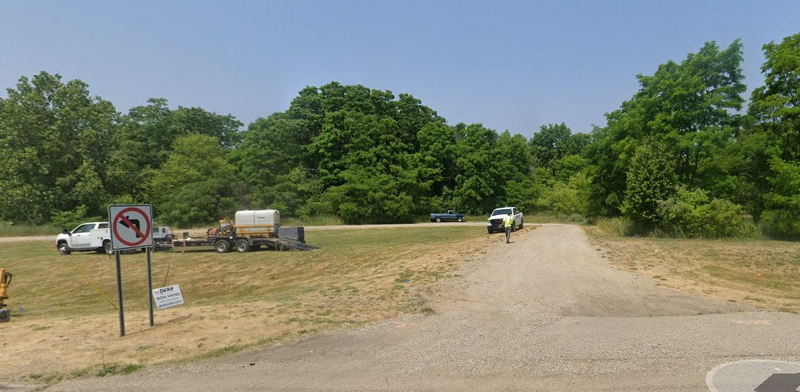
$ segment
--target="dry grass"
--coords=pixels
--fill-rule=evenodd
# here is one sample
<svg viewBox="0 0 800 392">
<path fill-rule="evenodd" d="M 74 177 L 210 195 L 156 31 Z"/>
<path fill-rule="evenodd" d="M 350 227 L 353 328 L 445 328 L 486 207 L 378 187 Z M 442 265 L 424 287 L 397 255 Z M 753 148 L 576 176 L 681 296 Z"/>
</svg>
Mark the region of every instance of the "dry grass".
<svg viewBox="0 0 800 392">
<path fill-rule="evenodd" d="M 728 301 L 749 303 L 761 308 L 793 312 L 800 312 L 800 242 L 740 239 L 732 240 L 712 240 L 622 237 L 610 234 L 597 227 L 587 227 L 586 231 L 593 242 L 614 265 L 657 279 L 663 285 L 694 293 Z"/>
<path fill-rule="evenodd" d="M 159 362 L 218 356 L 252 346 L 278 342 L 290 342 L 304 335 L 332 328 L 355 326 L 411 312 L 427 312 L 426 297 L 433 287 L 431 283 L 448 276 L 471 254 L 490 241 L 481 227 L 438 227 L 314 232 L 307 240 L 321 249 L 309 252 L 285 252 L 263 251 L 240 254 L 218 254 L 208 250 L 153 253 L 154 287 L 180 283 L 186 302 L 185 306 L 156 312 L 156 328 L 147 327 L 147 301 L 144 254 L 123 255 L 123 269 L 128 336 L 119 339 L 118 332 L 113 258 L 104 255 L 80 253 L 59 257 L 50 242 L 5 243 L 0 249 L 1 266 L 14 273 L 9 302 L 13 317 L 11 322 L 0 325 L 0 379 L 56 382 L 62 378 L 98 374 L 105 369 L 128 369 Z"/>
</svg>

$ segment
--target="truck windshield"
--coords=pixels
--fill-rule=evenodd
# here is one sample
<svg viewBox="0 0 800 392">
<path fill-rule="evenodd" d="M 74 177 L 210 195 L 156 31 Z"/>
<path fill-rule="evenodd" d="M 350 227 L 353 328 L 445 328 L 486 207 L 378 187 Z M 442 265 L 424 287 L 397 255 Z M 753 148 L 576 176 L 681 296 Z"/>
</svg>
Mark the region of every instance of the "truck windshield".
<svg viewBox="0 0 800 392">
<path fill-rule="evenodd" d="M 497 209 L 492 212 L 492 216 L 499 215 L 507 215 L 512 213 L 511 209 L 504 208 L 502 209 Z"/>
</svg>

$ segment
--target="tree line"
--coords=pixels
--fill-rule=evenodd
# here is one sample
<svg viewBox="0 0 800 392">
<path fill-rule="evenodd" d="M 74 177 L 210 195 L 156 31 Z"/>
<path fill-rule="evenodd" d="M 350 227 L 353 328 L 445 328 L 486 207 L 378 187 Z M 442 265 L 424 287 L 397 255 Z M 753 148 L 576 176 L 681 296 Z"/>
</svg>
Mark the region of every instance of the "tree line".
<svg viewBox="0 0 800 392">
<path fill-rule="evenodd" d="M 652 75 L 638 74 L 639 90 L 607 116 L 607 126 L 575 133 L 564 124 L 543 125 L 531 138 L 493 130 L 479 124 L 448 124 L 446 119 L 411 95 L 334 82 L 301 90 L 286 110 L 244 124 L 232 116 L 186 107 L 171 108 L 165 99 L 152 99 L 121 114 L 111 102 L 91 94 L 87 83 L 44 72 L 20 79 L 0 103 L 0 219 L 15 222 L 64 224 L 92 217 L 104 217 L 107 204 L 142 202 L 154 203 L 160 222 L 182 226 L 210 223 L 241 208 L 277 208 L 286 216 L 337 216 L 347 223 L 409 222 L 434 210 L 454 209 L 471 214 L 483 214 L 500 205 L 514 205 L 527 212 L 547 211 L 575 218 L 624 217 L 632 233 L 660 232 L 668 235 L 713 237 L 745 235 L 759 227 L 767 235 L 784 238 L 800 238 L 800 34 L 798 34 L 764 45 L 763 83 L 746 100 L 742 69 L 742 43 L 736 40 L 725 49 L 710 41 L 681 61 L 661 64 Z"/>
</svg>

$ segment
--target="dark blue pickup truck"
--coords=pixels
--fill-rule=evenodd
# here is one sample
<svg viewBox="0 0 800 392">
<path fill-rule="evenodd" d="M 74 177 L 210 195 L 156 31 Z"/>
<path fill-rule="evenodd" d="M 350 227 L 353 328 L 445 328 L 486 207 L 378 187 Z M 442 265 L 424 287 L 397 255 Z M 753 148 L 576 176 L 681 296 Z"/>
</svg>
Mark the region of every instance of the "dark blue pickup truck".
<svg viewBox="0 0 800 392">
<path fill-rule="evenodd" d="M 451 211 L 447 211 L 447 213 L 432 213 L 430 216 L 430 222 L 440 222 L 447 221 L 464 222 L 464 214 L 458 214 Z"/>
</svg>

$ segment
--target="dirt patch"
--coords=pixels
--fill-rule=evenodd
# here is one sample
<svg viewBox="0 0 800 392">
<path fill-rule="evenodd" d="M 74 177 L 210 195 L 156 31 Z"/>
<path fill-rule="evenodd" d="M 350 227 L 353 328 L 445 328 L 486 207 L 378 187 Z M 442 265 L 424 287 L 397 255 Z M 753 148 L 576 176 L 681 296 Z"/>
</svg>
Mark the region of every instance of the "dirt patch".
<svg viewBox="0 0 800 392">
<path fill-rule="evenodd" d="M 593 246 L 616 267 L 638 273 L 657 280 L 659 284 L 703 296 L 735 302 L 743 302 L 760 308 L 800 313 L 800 243 L 783 241 L 759 240 L 712 240 L 620 237 L 609 235 L 595 227 L 586 227 Z"/>
</svg>

